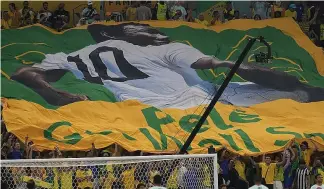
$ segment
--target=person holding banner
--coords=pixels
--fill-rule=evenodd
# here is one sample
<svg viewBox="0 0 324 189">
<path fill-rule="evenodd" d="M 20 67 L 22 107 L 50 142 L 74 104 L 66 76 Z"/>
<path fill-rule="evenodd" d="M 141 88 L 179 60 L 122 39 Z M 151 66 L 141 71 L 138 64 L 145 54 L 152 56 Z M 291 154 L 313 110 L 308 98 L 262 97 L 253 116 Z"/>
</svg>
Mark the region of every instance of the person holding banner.
<svg viewBox="0 0 324 189">
<path fill-rule="evenodd" d="M 155 10 L 156 8 L 156 16 L 157 20 L 163 21 L 167 20 L 169 16 L 168 15 L 168 11 L 169 13 L 167 5 L 164 1 L 158 1 L 160 2 L 156 3 Z"/>
<path fill-rule="evenodd" d="M 136 10 L 136 20 L 141 21 L 147 20 L 151 20 L 152 16 L 151 9 L 146 6 L 146 2 L 145 1 L 141 1 L 140 5 L 141 3 L 140 8 L 139 6 Z"/>
<path fill-rule="evenodd" d="M 98 16 L 98 14 L 96 10 L 93 6 L 93 5 L 92 1 L 88 1 L 88 7 L 85 8 L 82 12 L 82 17 L 79 22 L 83 21 L 84 22 L 86 23 L 84 24 L 90 24 L 96 20 Z"/>
</svg>

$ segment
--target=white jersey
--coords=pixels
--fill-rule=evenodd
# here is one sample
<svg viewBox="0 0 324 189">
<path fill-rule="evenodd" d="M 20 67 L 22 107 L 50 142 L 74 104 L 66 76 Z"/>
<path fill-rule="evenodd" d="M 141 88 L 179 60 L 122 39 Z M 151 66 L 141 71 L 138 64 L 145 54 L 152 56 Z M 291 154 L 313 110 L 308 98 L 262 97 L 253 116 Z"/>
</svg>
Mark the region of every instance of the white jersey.
<svg viewBox="0 0 324 189">
<path fill-rule="evenodd" d="M 320 185 L 315 184 L 315 185 L 312 186 L 311 189 L 324 189 L 324 184 Z"/>
<path fill-rule="evenodd" d="M 160 186 L 154 186 L 152 187 L 148 188 L 150 189 L 167 189 L 167 188 Z"/>
<path fill-rule="evenodd" d="M 87 79 L 84 70 L 88 71 L 90 77 L 95 77 L 100 78 L 102 84 L 114 94 L 118 101 L 122 101 L 132 99 L 160 108 L 178 108 L 183 109 L 192 107 L 203 104 L 208 104 L 218 86 L 203 80 L 199 77 L 195 69 L 190 66 L 202 57 L 209 57 L 193 47 L 180 43 L 174 43 L 158 46 L 149 46 L 143 47 L 119 40 L 108 40 L 97 44 L 88 46 L 78 51 L 68 54 L 62 53 L 52 54 L 48 54 L 41 64 L 35 64 L 34 67 L 42 68 L 46 70 L 61 69 L 65 69 L 70 71 L 79 79 Z M 221 102 L 240 106 L 246 106 L 283 98 L 299 99 L 297 94 L 293 93 L 278 91 L 262 87 L 250 82 L 242 83 L 230 83 L 223 94 L 220 100 Z M 74 61 L 68 61 L 68 57 L 77 57 L 87 66 L 82 68 Z M 142 76 L 131 78 L 128 75 L 135 73 L 141 72 Z M 126 74 L 125 67 L 129 73 Z"/>
<path fill-rule="evenodd" d="M 250 189 L 267 189 L 269 188 L 265 186 L 261 184 L 262 185 L 255 185 L 249 188 Z"/>
</svg>

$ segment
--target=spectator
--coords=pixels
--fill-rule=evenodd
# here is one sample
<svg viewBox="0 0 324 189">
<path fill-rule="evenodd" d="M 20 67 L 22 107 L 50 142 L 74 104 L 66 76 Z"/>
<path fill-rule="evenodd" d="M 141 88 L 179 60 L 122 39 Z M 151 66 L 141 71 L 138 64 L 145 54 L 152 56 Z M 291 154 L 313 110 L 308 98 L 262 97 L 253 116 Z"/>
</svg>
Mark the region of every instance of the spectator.
<svg viewBox="0 0 324 189">
<path fill-rule="evenodd" d="M 295 6 L 296 4 L 296 8 L 295 10 L 297 15 L 296 19 L 298 22 L 302 21 L 303 14 L 307 12 L 307 10 L 305 12 L 305 8 L 307 9 L 306 6 L 306 4 L 303 5 L 302 2 L 300 2 L 296 1 L 295 4 L 296 2 Z M 308 17 L 307 18 L 308 20 Z"/>
<path fill-rule="evenodd" d="M 309 36 L 310 40 L 316 45 L 320 44 L 319 43 L 319 38 L 315 31 L 314 26 L 312 27 L 310 27 Z"/>
<path fill-rule="evenodd" d="M 257 18 L 258 18 L 257 20 L 260 19 L 266 19 L 267 17 L 267 16 L 269 5 L 267 2 L 263 1 L 254 1 L 256 2 L 252 2 L 251 6 L 253 18 L 256 20 L 255 18 L 256 18 L 256 15 L 258 15 Z"/>
<path fill-rule="evenodd" d="M 8 26 L 10 28 L 18 28 L 21 24 L 20 20 L 21 18 L 21 14 L 17 9 L 15 5 L 15 3 L 9 3 L 9 8 L 8 17 L 9 15 L 8 22 L 9 23 Z"/>
<path fill-rule="evenodd" d="M 56 146 L 55 145 L 54 150 L 52 153 L 52 158 L 62 158 L 62 154 L 61 151 L 60 151 L 58 146 Z"/>
<path fill-rule="evenodd" d="M 315 23 L 316 20 L 318 15 L 319 9 L 320 11 L 319 7 L 317 7 L 313 18 L 309 21 L 308 22 L 307 16 L 308 15 L 304 14 L 303 13 L 302 20 L 303 21 L 299 22 L 299 25 L 302 30 L 306 35 L 310 37 L 310 26 Z"/>
<path fill-rule="evenodd" d="M 322 163 L 319 159 L 315 158 L 312 170 L 311 171 L 311 183 L 315 183 L 316 179 L 316 178 L 313 177 L 318 174 L 323 174 L 324 176 L 324 167 Z"/>
<path fill-rule="evenodd" d="M 163 21 L 168 19 L 169 15 L 168 17 L 168 11 L 169 13 L 167 5 L 164 1 L 158 1 L 160 2 L 156 3 L 155 8 L 156 12 L 156 16 L 157 20 Z"/>
<path fill-rule="evenodd" d="M 234 18 L 232 19 L 240 19 L 240 14 L 238 10 L 235 10 L 234 13 Z"/>
<path fill-rule="evenodd" d="M 1 21 L 1 29 L 9 29 L 10 27 L 10 22 L 11 22 L 10 18 L 8 14 L 8 11 L 4 11 L 2 12 L 1 10 L 1 16 L 2 14 Z"/>
<path fill-rule="evenodd" d="M 95 189 L 99 188 L 99 170 L 100 172 L 99 166 L 89 166 L 89 168 L 92 172 L 93 177 L 92 182 L 93 180 L 93 185 Z M 90 151 L 87 152 L 86 156 L 90 158 L 93 157 L 98 157 L 98 153 L 94 143 L 92 143 L 92 147 Z"/>
<path fill-rule="evenodd" d="M 52 12 L 48 10 L 48 2 L 44 2 L 43 5 L 43 7 L 39 12 L 37 16 L 37 19 L 39 23 L 49 27 L 51 27 L 52 23 L 51 18 L 53 14 L 52 13 Z"/>
<path fill-rule="evenodd" d="M 1 159 L 8 159 L 8 158 L 7 155 L 8 157 L 9 148 L 7 144 L 5 142 L 2 146 L 1 153 Z"/>
<path fill-rule="evenodd" d="M 226 5 L 226 7 L 223 12 L 224 17 L 225 21 L 228 21 L 233 19 L 234 17 L 234 10 L 232 6 L 232 3 L 231 2 L 227 2 Z"/>
<path fill-rule="evenodd" d="M 33 24 L 34 14 L 34 13 L 33 9 L 29 7 L 29 3 L 28 1 L 24 1 L 23 3 L 23 7 L 20 11 L 22 21 L 22 25 L 24 26 L 28 25 Z"/>
<path fill-rule="evenodd" d="M 28 140 L 28 136 L 26 136 L 25 140 L 25 144 L 26 158 L 28 159 L 32 159 L 33 157 L 32 158 L 33 152 L 33 142 Z"/>
<path fill-rule="evenodd" d="M 274 16 L 272 17 L 277 18 L 278 18 L 282 17 L 282 13 L 278 11 L 277 11 L 275 13 L 274 11 Z"/>
<path fill-rule="evenodd" d="M 316 149 L 311 149 L 306 141 L 302 142 L 300 146 L 301 150 L 301 156 L 303 157 L 301 157 L 305 162 L 307 167 L 308 166 L 310 165 L 310 160 L 311 156 L 315 150 L 316 152 L 317 150 L 316 144 L 315 146 L 314 144 L 315 148 Z"/>
<path fill-rule="evenodd" d="M 167 189 L 165 187 L 161 186 L 162 182 L 162 177 L 159 175 L 155 175 L 153 179 L 153 187 L 150 187 L 150 189 Z"/>
<path fill-rule="evenodd" d="M 249 1 L 232 1 L 233 7 L 236 9 L 234 10 L 238 10 L 241 16 L 240 15 L 240 19 L 243 15 L 249 15 L 251 18 L 251 9 L 250 11 L 251 2 Z M 254 178 L 253 179 L 254 181 Z"/>
<path fill-rule="evenodd" d="M 76 175 L 75 175 L 77 182 L 78 187 L 76 188 L 80 188 L 80 189 L 88 187 L 92 188 L 93 187 L 92 184 L 92 171 L 87 167 L 82 166 L 76 171 Z"/>
<path fill-rule="evenodd" d="M 222 189 L 227 189 L 227 185 L 225 184 L 221 184 L 219 188 Z"/>
<path fill-rule="evenodd" d="M 272 18 L 276 18 L 283 17 L 285 13 L 285 10 L 282 6 L 282 5 L 281 1 L 276 1 L 271 7 L 271 16 Z"/>
<path fill-rule="evenodd" d="M 254 20 L 261 20 L 262 19 L 260 15 L 259 14 L 255 14 L 254 16 Z"/>
<path fill-rule="evenodd" d="M 323 14 L 319 16 L 318 17 L 316 23 L 311 26 L 312 30 L 314 30 L 314 33 L 318 36 L 318 40 L 316 41 L 316 45 L 320 47 L 323 47 L 324 49 L 324 14 Z"/>
<path fill-rule="evenodd" d="M 295 9 L 296 9 L 296 5 L 294 4 L 290 4 L 289 7 L 289 9 L 285 11 L 285 17 L 290 17 L 294 19 L 295 21 L 297 18 L 297 13 Z"/>
<path fill-rule="evenodd" d="M 303 160 L 302 159 L 299 163 L 299 167 L 296 172 L 296 175 L 294 181 L 293 188 L 300 189 L 309 189 L 310 187 L 310 172 L 306 165 L 306 162 Z"/>
<path fill-rule="evenodd" d="M 184 165 L 184 162 L 180 162 L 180 168 L 179 168 L 177 177 L 178 179 L 177 178 L 177 183 L 179 188 L 183 187 L 185 183 L 185 178 L 184 178 L 186 173 L 187 173 L 188 170 L 187 169 Z"/>
<path fill-rule="evenodd" d="M 73 184 L 73 174 L 74 168 L 68 167 L 70 166 L 66 163 L 63 163 L 62 167 L 58 168 L 54 168 L 53 170 L 54 176 L 55 174 L 54 181 L 54 187 L 52 188 L 60 188 L 62 189 L 67 188 L 71 188 Z"/>
<path fill-rule="evenodd" d="M 141 183 L 137 185 L 136 189 L 146 189 L 146 186 L 143 184 Z"/>
<path fill-rule="evenodd" d="M 9 149 L 8 159 L 23 159 L 23 150 L 21 150 L 21 147 L 19 142 L 14 140 L 15 136 L 11 134 L 9 137 L 8 141 Z"/>
<path fill-rule="evenodd" d="M 149 176 L 149 164 L 145 162 L 141 162 L 137 164 L 135 170 L 134 175 L 135 173 L 135 179 L 136 181 L 141 183 L 148 184 Z"/>
<path fill-rule="evenodd" d="M 320 174 L 317 174 L 315 177 L 316 181 L 316 185 L 315 183 L 311 188 L 312 189 L 324 189 L 323 178 L 324 177 Z"/>
<path fill-rule="evenodd" d="M 126 20 L 129 21 L 135 21 L 136 19 L 136 4 L 134 3 L 132 3 L 131 6 L 128 7 L 126 11 Z"/>
<path fill-rule="evenodd" d="M 279 166 L 284 164 L 285 162 L 285 157 L 284 157 L 282 162 L 275 163 L 271 163 L 271 158 L 272 157 L 263 155 L 263 161 L 260 163 L 256 164 L 252 158 L 250 158 L 250 159 L 253 164 L 254 165 L 258 165 L 261 169 L 261 173 L 263 181 L 263 185 L 264 184 L 270 189 L 274 188 L 273 187 L 273 183 L 275 174 L 275 170 L 276 166 Z"/>
<path fill-rule="evenodd" d="M 136 10 L 136 20 L 140 21 L 151 20 L 152 16 L 151 9 L 146 6 L 145 7 L 146 3 L 145 1 L 141 1 L 140 4 L 141 4 L 140 7 L 139 6 Z"/>
<path fill-rule="evenodd" d="M 298 158 L 296 158 L 295 151 L 290 147 L 289 147 L 287 152 L 285 152 L 290 154 L 286 156 L 286 161 L 287 159 L 286 165 L 284 167 L 284 180 L 283 184 L 285 189 L 290 189 L 292 187 L 294 179 L 294 173 L 298 165 Z"/>
<path fill-rule="evenodd" d="M 132 189 L 136 186 L 134 185 L 135 181 L 135 168 L 130 164 L 126 164 L 124 167 L 124 171 L 121 175 L 121 178 L 120 178 L 122 182 L 125 189 Z"/>
<path fill-rule="evenodd" d="M 192 13 L 193 13 L 191 9 L 190 9 L 187 11 L 188 15 L 186 20 L 189 22 L 195 22 L 195 18 L 194 18 Z M 179 17 L 182 13 L 180 12 L 182 11 L 178 11 L 178 13 L 173 17 Z M 174 20 L 178 20 L 178 18 L 174 18 Z M 179 16 L 177 16 L 178 14 Z"/>
<path fill-rule="evenodd" d="M 34 180 L 29 180 L 27 183 L 27 189 L 35 189 L 36 188 Z"/>
<path fill-rule="evenodd" d="M 64 9 L 65 4 L 64 3 L 60 3 L 57 10 L 54 12 L 53 16 L 53 20 L 54 24 L 53 25 L 55 30 L 56 28 L 58 32 L 62 31 L 65 27 L 66 28 L 69 22 L 70 18 L 69 12 Z"/>
<path fill-rule="evenodd" d="M 181 4 L 180 1 L 177 1 L 175 5 L 171 8 L 171 15 L 174 21 L 175 20 L 181 20 L 181 21 L 185 20 L 185 18 L 187 15 L 187 13 L 185 9 Z"/>
<path fill-rule="evenodd" d="M 171 20 L 181 20 L 182 14 L 183 13 L 179 10 L 177 10 L 173 17 L 172 16 Z M 186 21 L 190 21 L 191 22 L 195 20 L 191 17 L 188 17 L 190 18 Z"/>
<path fill-rule="evenodd" d="M 241 179 L 246 181 L 246 176 L 245 171 L 246 165 L 243 160 L 243 157 L 241 156 L 237 156 L 239 157 L 235 158 L 234 162 L 235 166 L 235 168 L 237 171 L 239 175 L 239 176 Z"/>
<path fill-rule="evenodd" d="M 218 185 L 227 185 L 225 184 L 226 182 L 223 176 L 223 171 L 220 167 L 218 163 L 217 165 L 218 169 Z"/>
<path fill-rule="evenodd" d="M 204 24 L 202 25 L 208 26 L 209 26 L 208 20 L 207 22 L 204 18 L 204 16 L 201 12 L 199 15 L 198 20 L 197 18 L 193 19 L 192 15 L 192 11 L 190 10 L 188 13 L 187 21 L 195 20 L 194 21 L 195 23 Z"/>
<path fill-rule="evenodd" d="M 250 189 L 267 189 L 269 188 L 261 184 L 262 180 L 260 177 L 256 177 L 254 181 L 255 183 L 256 184 L 249 188 Z"/>
<path fill-rule="evenodd" d="M 257 174 L 259 170 L 258 171 L 254 165 L 253 165 L 251 161 L 247 162 L 245 167 L 246 171 L 246 178 L 249 185 L 250 186 L 254 185 L 255 175 L 257 175 Z"/>
<path fill-rule="evenodd" d="M 310 6 L 309 9 L 308 7 L 306 11 L 305 11 L 307 15 L 308 20 L 310 20 L 314 17 L 315 11 L 315 6 Z M 318 7 L 321 7 L 319 4 Z"/>
<path fill-rule="evenodd" d="M 284 174 L 284 170 L 283 165 L 279 164 L 276 164 L 274 176 L 273 189 L 283 189 Z M 278 153 L 275 157 L 275 162 L 278 163 L 282 161 L 282 160 L 284 156 L 285 158 L 284 153 Z"/>
<path fill-rule="evenodd" d="M 199 181 L 198 177 L 199 177 L 198 173 L 198 169 L 195 161 L 191 162 L 187 165 L 188 169 L 184 176 L 184 183 L 183 188 L 188 189 L 196 189 L 196 185 L 197 186 L 199 185 Z"/>
<path fill-rule="evenodd" d="M 235 167 L 234 160 L 230 160 L 229 162 L 228 169 L 228 181 L 227 181 L 229 188 L 233 187 L 234 188 L 238 187 L 239 179 L 239 175 L 235 168 L 233 167 Z M 240 188 L 243 188 L 241 185 Z"/>
<path fill-rule="evenodd" d="M 93 4 L 92 1 L 88 1 L 88 7 L 84 8 L 82 12 L 82 17 L 79 22 L 79 23 L 82 22 L 81 26 L 82 25 L 87 24 L 90 24 L 94 22 L 94 20 L 98 19 L 98 14 L 95 8 L 93 8 Z"/>
<path fill-rule="evenodd" d="M 213 19 L 211 21 L 211 25 L 218 25 L 222 23 L 219 12 L 218 11 L 214 11 L 213 14 Z"/>
<path fill-rule="evenodd" d="M 228 167 L 230 159 L 230 153 L 226 150 L 225 146 L 224 149 L 220 157 L 220 168 L 222 169 L 223 173 L 223 177 L 225 180 L 226 182 L 228 179 L 228 172 L 229 168 Z"/>
<path fill-rule="evenodd" d="M 237 185 L 241 187 L 239 188 L 245 189 L 245 188 L 247 189 L 248 187 L 248 183 L 246 178 L 246 174 L 245 171 L 246 165 L 243 160 L 243 157 L 241 156 L 237 156 L 234 160 L 234 165 L 235 169 L 238 173 L 239 177 Z"/>
</svg>

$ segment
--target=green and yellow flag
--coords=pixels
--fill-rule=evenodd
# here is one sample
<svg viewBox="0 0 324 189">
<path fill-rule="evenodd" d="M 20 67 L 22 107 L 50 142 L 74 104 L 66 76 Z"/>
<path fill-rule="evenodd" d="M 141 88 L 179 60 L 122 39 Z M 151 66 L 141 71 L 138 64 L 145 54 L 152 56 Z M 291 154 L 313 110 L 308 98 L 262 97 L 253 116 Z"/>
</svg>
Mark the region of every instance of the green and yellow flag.
<svg viewBox="0 0 324 189">
<path fill-rule="evenodd" d="M 73 29 L 60 33 L 53 32 L 39 25 L 13 30 L 2 30 L 1 58 L 3 117 L 8 130 L 23 140 L 28 135 L 40 149 L 52 149 L 58 144 L 61 150 L 89 150 L 93 142 L 98 149 L 116 143 L 130 151 L 139 150 L 158 153 L 173 153 L 179 150 L 195 126 L 209 102 L 220 86 L 229 70 L 246 45 L 249 37 L 264 36 L 271 46 L 273 59 L 270 63 L 257 63 L 254 57 L 261 52 L 266 52 L 266 47 L 260 43 L 255 43 L 248 55 L 200 130 L 189 149 L 189 153 L 205 153 L 210 144 L 217 148 L 224 145 L 234 152 L 241 154 L 257 154 L 282 150 L 293 139 L 310 141 L 320 149 L 324 151 L 324 54 L 302 32 L 293 20 L 286 18 L 261 21 L 247 20 L 235 20 L 222 25 L 208 28 L 195 23 L 175 22 L 149 22 L 112 24 L 100 23 Z"/>
</svg>

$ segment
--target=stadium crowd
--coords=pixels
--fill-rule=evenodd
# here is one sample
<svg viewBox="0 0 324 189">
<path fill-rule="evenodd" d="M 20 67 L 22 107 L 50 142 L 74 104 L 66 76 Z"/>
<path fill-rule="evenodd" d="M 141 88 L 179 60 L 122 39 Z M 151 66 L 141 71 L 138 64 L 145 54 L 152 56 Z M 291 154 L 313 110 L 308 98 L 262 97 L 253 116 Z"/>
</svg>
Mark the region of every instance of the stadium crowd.
<svg viewBox="0 0 324 189">
<path fill-rule="evenodd" d="M 203 13 L 197 14 L 195 7 L 185 6 L 183 2 L 179 1 L 160 1 L 152 6 L 151 1 L 135 1 L 120 12 L 106 12 L 104 16 L 100 16 L 100 14 L 93 6 L 92 1 L 88 1 L 88 6 L 82 10 L 79 21 L 76 25 L 90 24 L 103 18 L 107 21 L 132 21 L 155 20 L 178 20 L 199 23 L 208 26 L 221 24 L 234 19 L 250 19 L 259 20 L 284 17 L 292 17 L 300 26 L 303 32 L 318 46 L 324 47 L 324 16 L 323 11 L 324 7 L 320 10 L 321 2 L 305 1 L 299 2 L 261 1 L 251 1 L 249 17 L 246 13 L 240 13 L 241 6 L 234 7 L 232 2 L 227 2 L 223 11 L 217 10 L 213 11 L 212 20 L 210 21 L 205 20 Z M 16 28 L 36 23 L 42 24 L 60 31 L 70 27 L 69 23 L 70 21 L 71 13 L 64 9 L 64 3 L 60 3 L 54 13 L 48 9 L 49 2 L 44 2 L 41 10 L 37 11 L 30 7 L 28 1 L 24 1 L 23 8 L 19 9 L 14 3 L 9 3 L 9 11 L 2 11 L 2 16 L 3 20 L 1 26 L 3 29 Z"/>
<path fill-rule="evenodd" d="M 218 151 L 218 184 L 220 189 L 243 189 L 247 188 L 258 189 L 324 189 L 323 181 L 324 171 L 324 152 L 318 151 L 315 144 L 310 145 L 305 141 L 298 143 L 294 141 L 288 147 L 281 152 L 260 155 L 256 157 L 242 156 L 232 153 L 224 147 Z M 221 24 L 234 19 L 253 19 L 258 20 L 283 17 L 292 17 L 300 26 L 302 30 L 316 45 L 324 47 L 324 15 L 319 13 L 321 9 L 314 2 L 298 2 L 286 4 L 277 2 L 258 1 L 251 3 L 251 17 L 240 13 L 238 6 L 235 10 L 232 3 L 227 3 L 224 11 L 213 11 L 213 18 L 210 22 L 206 21 L 203 14 L 196 14 L 194 9 L 185 8 L 181 2 L 166 3 L 162 1 L 156 3 L 153 8 L 150 3 L 144 2 L 133 3 L 121 13 L 113 13 L 107 12 L 104 16 L 106 21 L 115 21 L 170 20 L 178 20 L 199 23 L 208 26 Z M 198 166 L 197 170 L 204 173 L 199 174 L 188 171 L 187 168 L 179 169 L 175 177 L 169 171 L 175 170 L 164 166 L 159 166 L 154 169 L 146 168 L 142 166 L 129 167 L 128 164 L 108 167 L 90 166 L 86 168 L 74 169 L 64 169 L 60 172 L 54 169 L 39 169 L 36 175 L 31 169 L 23 173 L 32 179 L 24 180 L 29 188 L 46 188 L 46 184 L 34 183 L 36 178 L 45 182 L 50 176 L 52 180 L 58 179 L 54 188 L 119 188 L 132 189 L 137 188 L 142 189 L 150 187 L 157 188 L 193 188 L 198 185 L 204 188 L 212 188 L 211 173 L 204 172 L 204 166 Z M 98 149 L 93 145 L 91 151 L 62 151 L 57 147 L 51 151 L 39 151 L 27 135 L 24 143 L 11 133 L 7 132 L 5 124 L 1 120 L 1 159 L 38 159 L 61 158 L 102 157 L 109 157 L 151 155 L 143 152 L 128 152 L 116 144 L 103 149 Z M 50 2 L 44 2 L 42 10 L 36 11 L 29 7 L 29 2 L 25 1 L 21 10 L 13 3 L 9 4 L 9 12 L 2 12 L 3 21 L 1 26 L 3 29 L 16 28 L 37 23 L 56 29 L 57 31 L 61 31 L 69 27 L 70 13 L 64 9 L 64 3 L 60 3 L 57 9 L 53 12 L 47 9 Z M 87 7 L 82 12 L 78 25 L 90 24 L 100 20 L 100 15 L 89 0 Z M 18 172 L 6 171 L 2 167 L 0 176 L 11 177 Z M 2 179 L 1 188 L 9 187 L 7 180 Z M 18 188 L 19 180 L 13 180 L 11 184 Z M 124 171 L 115 171 L 119 169 Z M 61 177 L 66 179 L 60 180 Z"/>
<path fill-rule="evenodd" d="M 253 189 L 323 189 L 324 164 L 324 152 L 318 151 L 314 142 L 310 145 L 305 141 L 298 143 L 294 141 L 281 152 L 266 154 L 254 157 L 242 156 L 232 153 L 224 147 L 217 151 L 218 157 L 218 164 L 216 168 L 218 171 L 218 184 L 220 189 L 246 189 L 250 187 Z M 149 168 L 149 165 L 140 163 L 132 166 L 129 164 L 122 165 L 98 166 L 90 166 L 83 168 L 63 170 L 63 174 L 58 170 L 51 168 L 40 168 L 33 170 L 29 169 L 24 172 L 17 173 L 12 170 L 2 169 L 2 188 L 6 188 L 8 180 L 15 174 L 27 175 L 29 179 L 38 179 L 38 188 L 46 188 L 46 185 L 40 183 L 39 179 L 44 182 L 50 180 L 54 183 L 54 188 L 118 188 L 131 189 L 138 188 L 142 189 L 154 186 L 164 186 L 168 188 L 212 188 L 211 169 L 207 169 L 203 163 L 196 164 L 195 172 L 188 171 L 188 167 L 180 167 L 176 168 L 178 165 L 175 161 L 172 165 L 160 165 Z M 91 151 L 67 151 L 61 152 L 59 148 L 55 147 L 52 151 L 46 150 L 40 152 L 30 139 L 26 136 L 25 142 L 21 143 L 14 135 L 6 131 L 5 123 L 2 121 L 1 136 L 1 159 L 38 159 L 61 158 L 104 157 L 135 156 L 148 156 L 153 154 L 146 153 L 138 151 L 134 152 L 128 152 L 120 146 L 116 144 L 103 149 L 97 149 L 93 143 Z M 209 153 L 216 153 L 216 149 L 211 146 L 208 150 Z M 16 187 L 21 181 L 13 179 L 12 184 Z M 36 182 L 29 180 L 22 180 L 33 186 Z M 61 178 L 66 181 L 54 181 Z"/>
</svg>

